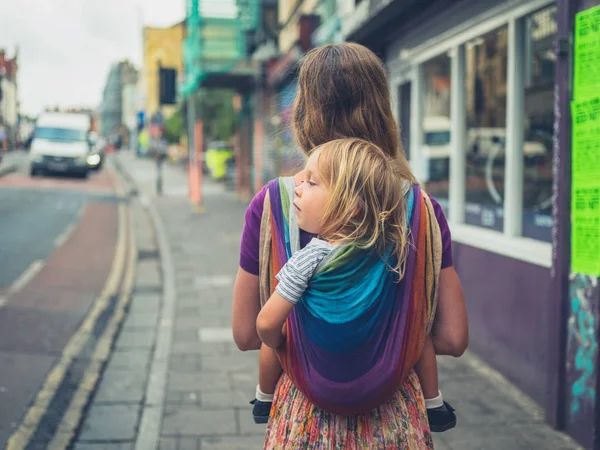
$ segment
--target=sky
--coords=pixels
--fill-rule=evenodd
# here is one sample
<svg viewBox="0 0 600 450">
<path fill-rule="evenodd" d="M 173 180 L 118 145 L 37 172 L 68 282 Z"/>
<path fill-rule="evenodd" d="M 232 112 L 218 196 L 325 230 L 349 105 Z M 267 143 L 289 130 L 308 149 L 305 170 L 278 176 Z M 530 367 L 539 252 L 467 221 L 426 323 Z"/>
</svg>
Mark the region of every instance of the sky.
<svg viewBox="0 0 600 450">
<path fill-rule="evenodd" d="M 102 92 L 111 63 L 129 58 L 139 69 L 142 59 L 142 26 L 169 26 L 184 18 L 185 0 L 0 0 L 0 47 L 5 49 L 9 58 L 13 56 L 17 44 L 19 49 L 18 87 L 22 113 L 35 115 L 48 106 L 74 106 L 97 107 L 101 100 Z"/>
</svg>

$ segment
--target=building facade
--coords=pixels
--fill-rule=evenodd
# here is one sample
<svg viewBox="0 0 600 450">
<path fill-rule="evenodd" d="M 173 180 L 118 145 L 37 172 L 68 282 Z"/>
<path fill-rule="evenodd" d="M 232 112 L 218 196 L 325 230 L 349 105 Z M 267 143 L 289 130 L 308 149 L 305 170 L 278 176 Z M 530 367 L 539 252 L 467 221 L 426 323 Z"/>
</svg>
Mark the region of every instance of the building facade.
<svg viewBox="0 0 600 450">
<path fill-rule="evenodd" d="M 170 117 L 175 110 L 176 106 L 172 105 L 165 105 L 161 107 L 159 104 L 159 66 L 176 69 L 178 80 L 182 80 L 183 74 L 183 55 L 182 51 L 185 34 L 185 22 L 181 22 L 167 28 L 145 27 L 143 33 L 143 57 L 144 65 L 142 74 L 143 78 L 145 102 L 145 112 L 148 117 L 160 111 L 165 118 Z"/>
<path fill-rule="evenodd" d="M 8 148 L 15 146 L 17 142 L 17 135 L 19 119 L 19 111 L 18 88 L 17 78 L 18 70 L 18 58 L 16 54 L 13 58 L 8 58 L 4 49 L 0 49 L 0 124 L 4 129 L 7 139 L 6 144 Z M 0 149 L 3 148 L 4 143 L 0 143 Z"/>
<path fill-rule="evenodd" d="M 561 0 L 408 1 L 366 0 L 343 5 L 342 33 L 345 39 L 363 43 L 378 53 L 386 64 L 405 151 L 420 182 L 439 200 L 449 219 L 453 237 L 454 262 L 464 288 L 468 308 L 472 349 L 544 408 L 548 423 L 571 434 L 588 449 L 600 446 L 600 410 L 598 398 L 598 314 L 600 302 L 597 276 L 582 275 L 571 270 L 571 111 L 574 46 L 569 37 L 576 33 L 574 13 L 596 6 L 597 1 Z"/>
<path fill-rule="evenodd" d="M 117 132 L 121 126 L 122 106 L 120 64 L 115 64 L 110 69 L 105 85 L 100 116 L 101 132 L 102 136 L 108 136 Z"/>
<path fill-rule="evenodd" d="M 138 72 L 130 61 L 122 61 L 112 65 L 108 74 L 103 93 L 102 104 L 100 110 L 100 134 L 107 137 L 112 135 L 121 134 L 125 140 L 129 137 L 126 131 L 126 123 L 129 116 L 125 118 L 124 113 L 128 115 L 128 103 L 131 95 L 129 86 L 135 86 L 138 79 Z M 124 108 L 124 100 L 125 102 L 125 111 Z"/>
<path fill-rule="evenodd" d="M 589 196 L 571 205 L 574 185 L 571 102 L 574 98 L 574 65 L 578 55 L 572 38 L 600 31 L 600 7 L 578 30 L 575 14 L 600 5 L 598 0 L 338 0 L 334 8 L 326 2 L 279 0 L 278 55 L 263 62 L 264 80 L 257 92 L 254 149 L 255 191 L 272 177 L 292 173 L 301 159 L 291 137 L 289 118 L 296 91 L 295 71 L 302 54 L 313 46 L 343 40 L 363 43 L 384 59 L 404 150 L 419 181 L 441 204 L 449 220 L 453 238 L 454 263 L 463 285 L 469 315 L 470 349 L 543 407 L 547 422 L 575 437 L 586 448 L 600 448 L 600 378 L 598 372 L 598 342 L 600 319 L 600 218 L 597 214 L 588 227 L 573 226 L 576 209 L 596 205 L 598 187 L 586 190 Z M 578 271 L 573 263 L 580 257 L 575 253 L 588 251 L 586 257 L 597 266 L 595 273 Z M 600 180 L 600 163 L 595 155 L 581 165 Z M 600 59 L 593 54 L 586 61 L 586 71 L 593 74 L 600 70 Z M 600 76 L 590 93 L 590 104 L 600 103 Z M 308 36 L 302 34 L 304 20 L 311 20 Z M 572 249 L 583 232 L 587 240 Z"/>
</svg>

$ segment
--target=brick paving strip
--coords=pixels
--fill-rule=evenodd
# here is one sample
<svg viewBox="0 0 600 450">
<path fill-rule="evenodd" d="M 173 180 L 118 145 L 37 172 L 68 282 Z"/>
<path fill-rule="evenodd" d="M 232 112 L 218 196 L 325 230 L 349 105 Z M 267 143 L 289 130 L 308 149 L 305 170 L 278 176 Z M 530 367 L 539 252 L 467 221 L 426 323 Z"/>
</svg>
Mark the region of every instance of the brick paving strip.
<svg viewBox="0 0 600 450">
<path fill-rule="evenodd" d="M 147 160 L 137 160 L 130 153 L 119 154 L 120 165 L 141 198 L 134 212 L 139 253 L 137 278 L 129 314 L 117 341 L 116 348 L 82 428 L 75 449 L 245 450 L 263 448 L 264 427 L 253 423 L 248 402 L 253 396 L 257 380 L 257 352 L 239 353 L 232 340 L 230 324 L 232 286 L 238 263 L 239 243 L 245 205 L 220 186 L 209 181 L 205 183 L 206 213 L 193 215 L 188 201 L 185 173 L 180 167 L 165 166 L 164 197 L 154 197 L 154 164 Z M 455 430 L 434 436 L 436 449 L 466 450 L 471 449 L 578 449 L 571 440 L 544 423 L 542 411 L 537 405 L 473 355 L 468 354 L 459 359 L 439 357 L 441 388 L 445 396 L 457 409 L 459 423 Z"/>
</svg>

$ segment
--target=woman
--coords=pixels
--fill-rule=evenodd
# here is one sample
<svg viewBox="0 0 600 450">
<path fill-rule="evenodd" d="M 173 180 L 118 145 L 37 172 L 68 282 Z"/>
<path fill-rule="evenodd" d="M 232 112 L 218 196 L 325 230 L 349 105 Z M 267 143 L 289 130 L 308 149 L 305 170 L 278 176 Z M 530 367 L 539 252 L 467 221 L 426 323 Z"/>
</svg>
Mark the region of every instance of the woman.
<svg viewBox="0 0 600 450">
<path fill-rule="evenodd" d="M 294 104 L 293 123 L 295 141 L 307 156 L 315 147 L 335 139 L 358 137 L 374 143 L 391 157 L 399 160 L 403 179 L 414 183 L 414 178 L 402 152 L 397 125 L 392 115 L 386 73 L 381 61 L 369 50 L 357 44 L 345 43 L 321 47 L 309 52 L 302 62 L 298 80 L 299 90 Z M 346 416 L 328 413 L 316 407 L 299 391 L 284 373 L 278 383 L 264 448 L 433 448 L 421 387 L 415 373 L 411 371 L 396 394 L 386 403 L 365 414 Z M 242 351 L 259 349 L 262 344 L 256 329 L 256 319 L 261 307 L 260 275 L 261 239 L 261 225 L 267 192 L 265 187 L 256 195 L 247 211 L 241 247 L 240 268 L 235 282 L 232 325 L 235 342 Z M 441 233 L 442 251 L 438 306 L 431 334 L 437 354 L 460 356 L 466 348 L 468 339 L 466 312 L 460 283 L 453 267 L 448 225 L 439 205 L 432 200 Z M 301 248 L 314 236 L 301 232 L 300 236 Z M 297 186 L 301 183 L 303 176 L 300 172 L 294 179 Z"/>
</svg>

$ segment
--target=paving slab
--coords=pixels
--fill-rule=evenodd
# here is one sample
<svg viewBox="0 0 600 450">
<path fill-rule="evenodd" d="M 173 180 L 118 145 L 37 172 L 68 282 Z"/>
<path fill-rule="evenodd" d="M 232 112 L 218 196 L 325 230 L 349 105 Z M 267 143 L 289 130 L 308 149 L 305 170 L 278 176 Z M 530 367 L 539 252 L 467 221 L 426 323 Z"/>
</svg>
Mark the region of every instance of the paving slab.
<svg viewBox="0 0 600 450">
<path fill-rule="evenodd" d="M 93 404 L 85 420 L 79 437 L 79 441 L 105 441 L 109 442 L 118 441 L 134 441 L 136 437 L 136 429 L 139 413 L 139 406 L 135 405 L 111 405 Z"/>
<path fill-rule="evenodd" d="M 145 379 L 147 376 L 147 371 L 145 367 L 136 367 L 128 369 L 124 369 L 116 367 L 112 367 L 103 374 L 100 386 L 94 398 L 95 404 L 110 403 L 128 403 L 141 404 L 145 394 Z"/>
<path fill-rule="evenodd" d="M 151 328 L 139 329 L 133 329 L 129 328 L 121 332 L 116 343 L 116 350 L 118 351 L 137 350 L 135 349 L 149 350 L 154 344 L 155 336 L 156 334 L 155 329 Z"/>
<path fill-rule="evenodd" d="M 168 405 L 165 412 L 162 429 L 162 434 L 169 436 L 194 436 L 217 435 L 234 435 L 237 431 L 235 415 L 235 410 L 205 409 L 196 406 L 180 405 L 182 406 Z"/>
</svg>

